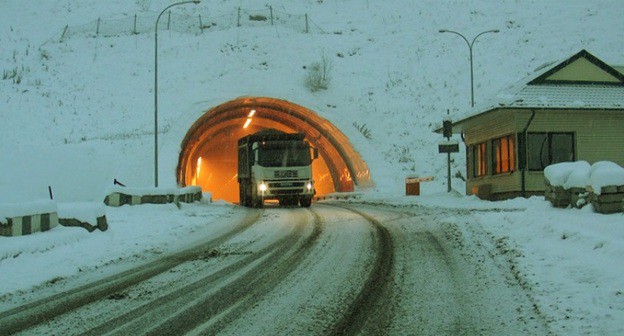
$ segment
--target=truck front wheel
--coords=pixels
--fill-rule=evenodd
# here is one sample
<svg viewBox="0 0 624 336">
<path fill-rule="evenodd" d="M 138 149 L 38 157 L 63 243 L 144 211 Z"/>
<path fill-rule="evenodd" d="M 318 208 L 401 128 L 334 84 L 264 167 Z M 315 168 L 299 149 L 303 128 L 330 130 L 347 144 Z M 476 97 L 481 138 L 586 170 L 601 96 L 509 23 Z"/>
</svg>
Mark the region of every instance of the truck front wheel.
<svg viewBox="0 0 624 336">
<path fill-rule="evenodd" d="M 312 200 L 312 196 L 308 196 L 304 197 L 301 197 L 299 201 L 301 206 L 307 208 L 311 206 Z"/>
</svg>

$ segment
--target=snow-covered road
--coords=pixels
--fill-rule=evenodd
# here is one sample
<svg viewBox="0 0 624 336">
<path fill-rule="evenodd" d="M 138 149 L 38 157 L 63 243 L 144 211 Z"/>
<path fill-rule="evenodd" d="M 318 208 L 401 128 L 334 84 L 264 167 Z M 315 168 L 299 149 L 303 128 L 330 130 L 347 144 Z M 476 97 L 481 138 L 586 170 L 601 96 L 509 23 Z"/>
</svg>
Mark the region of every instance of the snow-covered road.
<svg viewBox="0 0 624 336">
<path fill-rule="evenodd" d="M 385 206 L 319 203 L 310 209 L 266 207 L 263 211 L 236 207 L 219 221 L 223 228 L 214 232 L 201 244 L 174 254 L 164 256 L 116 275 L 47 297 L 40 296 L 35 301 L 0 313 L 0 333 L 45 334 L 218 334 L 241 335 L 296 334 L 418 334 L 455 335 L 548 334 L 547 326 L 530 292 L 523 288 L 506 260 L 478 240 L 472 240 L 469 233 L 439 220 L 450 215 L 447 210 L 406 211 Z"/>
</svg>

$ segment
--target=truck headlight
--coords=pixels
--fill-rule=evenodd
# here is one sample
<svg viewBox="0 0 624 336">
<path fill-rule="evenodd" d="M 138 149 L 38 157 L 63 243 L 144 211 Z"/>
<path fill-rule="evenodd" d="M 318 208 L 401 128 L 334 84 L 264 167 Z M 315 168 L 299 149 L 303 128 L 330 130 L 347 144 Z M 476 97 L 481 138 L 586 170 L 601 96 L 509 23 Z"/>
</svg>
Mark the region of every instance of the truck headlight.
<svg viewBox="0 0 624 336">
<path fill-rule="evenodd" d="M 263 182 L 259 184 L 259 189 L 262 193 L 263 192 L 267 191 L 267 185 Z"/>
<path fill-rule="evenodd" d="M 310 191 L 312 190 L 313 186 L 312 182 L 308 182 L 306 186 L 307 190 Z"/>
</svg>

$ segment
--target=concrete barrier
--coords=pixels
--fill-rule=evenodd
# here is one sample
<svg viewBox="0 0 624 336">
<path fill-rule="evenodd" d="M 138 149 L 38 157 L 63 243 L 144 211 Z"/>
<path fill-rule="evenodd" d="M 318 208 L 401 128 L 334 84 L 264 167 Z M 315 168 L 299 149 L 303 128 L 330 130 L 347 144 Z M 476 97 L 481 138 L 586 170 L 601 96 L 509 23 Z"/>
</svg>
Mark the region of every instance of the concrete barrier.
<svg viewBox="0 0 624 336">
<path fill-rule="evenodd" d="M 31 234 L 37 232 L 41 232 L 50 230 L 58 225 L 57 209 L 56 202 L 49 200 L 41 200 L 39 201 L 9 204 L 0 204 L 0 236 L 19 236 Z"/>
<path fill-rule="evenodd" d="M 114 186 L 107 189 L 107 194 L 103 202 L 108 206 L 118 207 L 124 205 L 155 204 L 162 204 L 173 203 L 177 204 L 181 202 L 186 203 L 190 203 L 202 200 L 202 191 L 200 187 L 194 186 L 182 188 L 129 188 L 118 186 Z"/>
<path fill-rule="evenodd" d="M 37 232 L 44 232 L 56 227 L 59 223 L 56 211 L 55 212 L 47 213 L 9 217 L 4 222 L 0 217 L 0 236 L 17 236 L 28 235 Z"/>
</svg>

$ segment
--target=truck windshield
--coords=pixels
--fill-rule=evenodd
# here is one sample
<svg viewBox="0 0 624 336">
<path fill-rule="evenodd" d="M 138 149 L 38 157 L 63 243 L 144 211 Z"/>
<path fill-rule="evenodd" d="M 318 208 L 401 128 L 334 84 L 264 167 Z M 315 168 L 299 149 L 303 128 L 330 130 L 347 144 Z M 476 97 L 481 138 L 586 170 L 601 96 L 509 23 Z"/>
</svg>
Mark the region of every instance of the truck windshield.
<svg viewBox="0 0 624 336">
<path fill-rule="evenodd" d="M 267 141 L 260 146 L 258 150 L 258 164 L 265 167 L 282 167 L 307 166 L 311 164 L 311 160 L 309 146 L 305 143 L 279 142 L 269 142 Z"/>
</svg>

